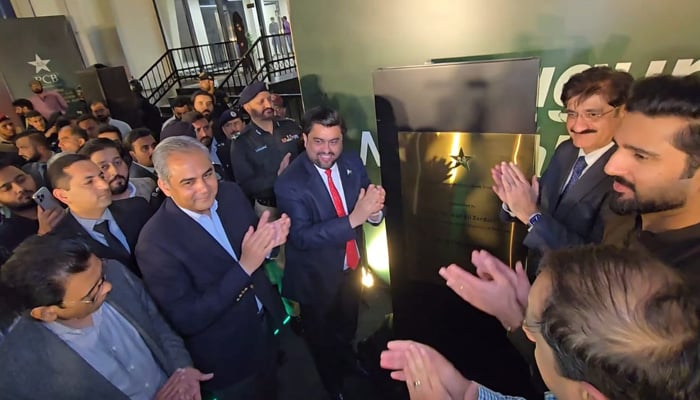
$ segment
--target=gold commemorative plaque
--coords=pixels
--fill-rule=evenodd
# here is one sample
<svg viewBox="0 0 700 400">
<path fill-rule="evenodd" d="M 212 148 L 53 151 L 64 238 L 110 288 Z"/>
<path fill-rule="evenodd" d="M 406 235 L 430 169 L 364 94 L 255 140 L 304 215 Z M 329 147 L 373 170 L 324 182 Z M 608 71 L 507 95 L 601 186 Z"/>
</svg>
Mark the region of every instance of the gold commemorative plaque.
<svg viewBox="0 0 700 400">
<path fill-rule="evenodd" d="M 493 180 L 491 174 L 492 167 L 503 161 L 512 161 L 518 164 L 527 177 L 534 175 L 534 158 L 538 136 L 530 134 L 477 133 L 452 132 L 399 132 L 399 156 L 400 162 L 403 218 L 407 228 L 404 233 L 405 248 L 416 261 L 417 268 L 406 271 L 411 279 L 432 281 L 442 283 L 437 271 L 439 267 L 455 263 L 471 269 L 470 259 L 472 250 L 479 249 L 487 250 L 511 266 L 518 260 L 525 261 L 527 250 L 522 244 L 527 228 L 520 222 L 504 222 L 500 217 L 502 203 L 492 190 Z"/>
</svg>

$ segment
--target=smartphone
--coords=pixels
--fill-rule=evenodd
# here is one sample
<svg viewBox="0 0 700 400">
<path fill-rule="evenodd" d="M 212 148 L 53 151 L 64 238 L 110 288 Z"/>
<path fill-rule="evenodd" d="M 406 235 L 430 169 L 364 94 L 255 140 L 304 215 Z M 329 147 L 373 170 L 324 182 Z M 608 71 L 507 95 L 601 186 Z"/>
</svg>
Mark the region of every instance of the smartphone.
<svg viewBox="0 0 700 400">
<path fill-rule="evenodd" d="M 62 208 L 59 202 L 54 198 L 49 189 L 45 187 L 41 187 L 32 197 L 35 202 L 44 210 L 47 210 L 55 208 L 61 209 Z"/>
</svg>

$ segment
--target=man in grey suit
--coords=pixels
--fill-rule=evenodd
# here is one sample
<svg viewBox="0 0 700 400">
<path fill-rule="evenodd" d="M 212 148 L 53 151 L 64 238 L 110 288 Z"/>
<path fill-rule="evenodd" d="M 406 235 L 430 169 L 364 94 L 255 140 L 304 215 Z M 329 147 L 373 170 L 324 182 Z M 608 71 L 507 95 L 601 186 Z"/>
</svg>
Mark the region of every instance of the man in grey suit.
<svg viewBox="0 0 700 400">
<path fill-rule="evenodd" d="M 534 177 L 529 180 L 515 163 L 502 162 L 491 170 L 495 184 L 493 189 L 503 203 L 502 217 L 519 221 L 528 226 L 528 233 L 523 242 L 530 250 L 527 273 L 533 281 L 540 255 L 547 250 L 601 242 L 604 229 L 603 219 L 608 209 L 606 205 L 612 186 L 612 178 L 604 173 L 603 168 L 617 148 L 613 140 L 613 135 L 624 115 L 624 106 L 634 79 L 628 73 L 614 70 L 608 67 L 593 67 L 571 77 L 563 87 L 561 99 L 566 108 L 560 113 L 571 138 L 557 147 L 548 167 L 539 181 Z"/>
<path fill-rule="evenodd" d="M 101 260 L 94 255 L 86 244 L 78 240 L 47 235 L 31 237 L 18 247 L 12 257 L 2 266 L 1 274 L 4 293 L 10 291 L 17 303 L 12 309 L 18 317 L 5 319 L 9 324 L 0 328 L 0 390 L 0 397 L 16 399 L 85 399 L 89 398 L 112 399 L 201 399 L 199 382 L 210 379 L 213 374 L 204 374 L 191 367 L 192 361 L 181 340 L 166 323 L 138 279 L 117 262 Z"/>
</svg>

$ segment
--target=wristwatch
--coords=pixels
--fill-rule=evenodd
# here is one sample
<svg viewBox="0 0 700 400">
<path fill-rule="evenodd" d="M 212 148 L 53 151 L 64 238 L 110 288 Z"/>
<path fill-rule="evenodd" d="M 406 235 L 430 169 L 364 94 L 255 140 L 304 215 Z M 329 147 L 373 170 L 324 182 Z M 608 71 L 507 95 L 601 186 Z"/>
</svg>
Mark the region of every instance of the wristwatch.
<svg viewBox="0 0 700 400">
<path fill-rule="evenodd" d="M 540 212 L 535 212 L 535 213 L 531 215 L 528 221 L 527 228 L 528 228 L 528 232 L 532 230 L 535 224 L 541 219 L 542 215 Z"/>
</svg>

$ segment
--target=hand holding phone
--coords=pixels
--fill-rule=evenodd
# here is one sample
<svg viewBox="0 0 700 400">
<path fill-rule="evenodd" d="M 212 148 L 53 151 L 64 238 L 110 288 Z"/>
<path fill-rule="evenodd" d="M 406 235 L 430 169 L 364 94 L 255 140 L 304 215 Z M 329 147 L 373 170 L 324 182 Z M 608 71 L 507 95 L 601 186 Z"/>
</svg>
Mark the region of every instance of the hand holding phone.
<svg viewBox="0 0 700 400">
<path fill-rule="evenodd" d="M 60 204 L 53 196 L 47 187 L 42 187 L 33 194 L 32 199 L 44 210 L 48 210 L 58 208 L 60 211 L 62 208 Z"/>
</svg>

